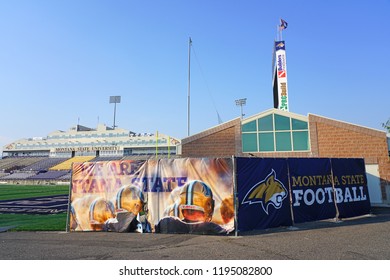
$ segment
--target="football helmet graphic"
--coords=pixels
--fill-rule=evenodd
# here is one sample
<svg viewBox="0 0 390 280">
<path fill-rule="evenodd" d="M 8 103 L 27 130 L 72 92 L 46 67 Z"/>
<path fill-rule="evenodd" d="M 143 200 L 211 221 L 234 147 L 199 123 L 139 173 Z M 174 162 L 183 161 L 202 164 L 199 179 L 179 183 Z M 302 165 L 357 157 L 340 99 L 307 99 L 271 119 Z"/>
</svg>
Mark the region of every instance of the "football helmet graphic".
<svg viewBox="0 0 390 280">
<path fill-rule="evenodd" d="M 211 188 L 207 184 L 203 182 L 198 180 L 194 180 L 186 183 L 181 189 L 180 194 L 180 204 L 179 208 L 185 220 L 189 222 L 209 222 L 211 221 L 214 209 L 214 203 L 213 194 Z"/>
<path fill-rule="evenodd" d="M 179 209 L 179 203 L 174 203 L 170 205 L 164 210 L 164 212 L 163 216 L 168 216 L 181 217 Z"/>
<path fill-rule="evenodd" d="M 79 223 L 77 217 L 76 212 L 73 206 L 74 205 L 70 205 L 70 219 L 69 226 L 71 230 L 75 230 L 79 225 Z"/>
<path fill-rule="evenodd" d="M 91 204 L 89 210 L 89 221 L 90 225 L 93 230 L 102 230 L 104 224 L 108 219 L 116 217 L 115 216 L 115 209 L 113 203 L 103 198 L 96 198 Z"/>
<path fill-rule="evenodd" d="M 125 185 L 120 188 L 117 193 L 115 203 L 117 213 L 118 212 L 126 211 L 131 212 L 136 215 L 141 211 L 143 210 L 144 203 L 145 201 L 144 196 L 141 190 L 137 186 Z"/>
</svg>

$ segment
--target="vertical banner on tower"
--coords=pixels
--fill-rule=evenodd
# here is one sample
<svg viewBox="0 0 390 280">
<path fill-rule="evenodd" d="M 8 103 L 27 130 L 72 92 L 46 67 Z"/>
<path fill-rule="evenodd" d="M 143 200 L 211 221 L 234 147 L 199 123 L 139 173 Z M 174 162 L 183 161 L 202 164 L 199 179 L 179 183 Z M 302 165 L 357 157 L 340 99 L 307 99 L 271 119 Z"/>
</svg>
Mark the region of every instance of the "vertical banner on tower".
<svg viewBox="0 0 390 280">
<path fill-rule="evenodd" d="M 336 209 L 335 205 L 332 181 L 330 160 L 326 158 L 289 158 L 288 161 L 289 168 L 292 199 L 292 205 L 294 220 L 295 223 L 300 223 L 305 222 L 332 218 L 336 218 Z"/>
<path fill-rule="evenodd" d="M 274 61 L 273 72 L 274 78 L 273 76 L 274 106 L 275 108 L 286 111 L 289 111 L 288 98 L 287 75 L 286 59 L 285 42 L 283 41 L 275 41 L 275 53 L 274 51 L 275 56 Z"/>
<path fill-rule="evenodd" d="M 370 202 L 368 190 L 364 159 L 343 159 L 331 159 L 333 173 L 335 180 L 335 196 L 340 218 L 344 218 L 357 216 L 367 214 L 370 212 Z"/>
<path fill-rule="evenodd" d="M 238 209 L 238 229 L 243 231 L 257 229 L 264 229 L 272 227 L 284 226 L 288 226 L 292 225 L 290 206 L 290 199 L 288 183 L 288 172 L 286 159 L 260 158 L 237 158 L 236 176 L 238 197 L 239 204 Z"/>
</svg>

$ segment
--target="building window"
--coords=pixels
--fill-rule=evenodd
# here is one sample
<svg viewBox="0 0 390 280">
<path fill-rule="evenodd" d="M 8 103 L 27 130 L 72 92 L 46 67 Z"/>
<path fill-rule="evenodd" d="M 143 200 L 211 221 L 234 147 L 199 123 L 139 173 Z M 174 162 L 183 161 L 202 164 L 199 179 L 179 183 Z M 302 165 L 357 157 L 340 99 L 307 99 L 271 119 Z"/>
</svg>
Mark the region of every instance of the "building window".
<svg viewBox="0 0 390 280">
<path fill-rule="evenodd" d="M 245 123 L 242 127 L 242 131 L 245 132 L 255 132 L 257 131 L 256 122 L 257 121 L 253 121 L 251 122 L 250 122 L 246 124 Z"/>
<path fill-rule="evenodd" d="M 290 130 L 290 118 L 288 117 L 283 116 L 276 114 L 274 114 L 275 128 L 276 131 L 279 131 Z"/>
<path fill-rule="evenodd" d="M 309 139 L 308 131 L 294 131 L 292 132 L 293 138 L 293 147 L 294 151 L 305 151 L 309 149 L 308 137 Z"/>
<path fill-rule="evenodd" d="M 308 128 L 308 123 L 303 121 L 292 118 L 291 121 L 292 119 L 292 129 L 295 130 L 307 130 Z"/>
<path fill-rule="evenodd" d="M 300 151 L 309 151 L 309 143 L 308 122 L 306 121 L 273 113 L 249 122 L 242 125 L 242 140 L 243 152 L 277 152 Z"/>
<path fill-rule="evenodd" d="M 292 151 L 291 138 L 291 133 L 289 132 L 277 132 L 275 133 L 276 151 Z"/>
<path fill-rule="evenodd" d="M 252 152 L 258 150 L 257 144 L 257 140 L 256 133 L 247 133 L 242 135 L 243 148 L 243 152 Z"/>
<path fill-rule="evenodd" d="M 273 128 L 273 114 L 272 114 L 265 117 L 261 118 L 258 119 L 259 127 L 259 131 L 271 131 L 275 130 Z"/>
</svg>

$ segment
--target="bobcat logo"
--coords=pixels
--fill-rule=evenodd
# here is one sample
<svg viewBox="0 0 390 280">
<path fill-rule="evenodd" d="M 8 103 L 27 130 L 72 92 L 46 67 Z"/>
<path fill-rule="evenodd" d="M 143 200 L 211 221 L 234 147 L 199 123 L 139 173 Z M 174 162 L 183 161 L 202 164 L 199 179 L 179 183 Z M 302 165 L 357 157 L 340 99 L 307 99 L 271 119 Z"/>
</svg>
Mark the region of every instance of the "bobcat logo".
<svg viewBox="0 0 390 280">
<path fill-rule="evenodd" d="M 268 209 L 269 205 L 273 205 L 277 209 L 281 208 L 282 202 L 287 196 L 287 190 L 282 183 L 276 178 L 276 174 L 273 169 L 270 174 L 262 181 L 254 185 L 248 192 L 243 199 L 242 204 L 246 204 L 247 203 L 252 204 L 257 203 L 261 203 L 263 210 L 268 214 Z"/>
</svg>

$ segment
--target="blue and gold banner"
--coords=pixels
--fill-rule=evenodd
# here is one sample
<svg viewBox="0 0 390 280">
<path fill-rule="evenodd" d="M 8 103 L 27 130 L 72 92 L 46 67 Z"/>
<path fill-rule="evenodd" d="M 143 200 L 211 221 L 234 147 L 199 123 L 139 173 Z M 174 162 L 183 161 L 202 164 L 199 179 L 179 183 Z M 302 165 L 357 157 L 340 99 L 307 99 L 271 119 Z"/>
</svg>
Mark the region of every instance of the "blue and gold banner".
<svg viewBox="0 0 390 280">
<path fill-rule="evenodd" d="M 287 162 L 286 159 L 256 158 L 237 158 L 237 173 L 236 177 L 238 193 L 238 229 L 242 231 L 256 229 L 264 229 L 272 227 L 285 226 L 292 225 L 290 206 L 290 195 L 289 195 Z"/>
<path fill-rule="evenodd" d="M 140 161 L 123 160 L 115 161 L 75 163 L 72 168 L 72 183 L 69 210 L 69 230 L 74 231 L 110 231 L 127 232 L 132 231 L 170 233 L 230 234 L 236 229 L 243 231 L 293 225 L 293 224 L 332 218 L 345 218 L 367 214 L 370 210 L 370 203 L 363 159 L 297 158 L 236 158 L 234 163 L 233 158 L 181 158 Z"/>
<path fill-rule="evenodd" d="M 331 164 L 329 158 L 289 158 L 288 161 L 290 177 L 290 183 L 292 195 L 292 206 L 294 218 L 294 222 L 298 223 L 319 220 L 332 218 L 336 217 L 336 210 L 335 206 L 331 170 Z"/>
<path fill-rule="evenodd" d="M 238 229 L 242 231 L 292 225 L 298 223 L 335 218 L 343 218 L 359 216 L 369 213 L 370 207 L 364 161 L 363 159 L 300 158 L 237 158 L 237 172 L 236 176 L 238 201 Z"/>
<path fill-rule="evenodd" d="M 339 214 L 338 218 L 346 218 L 368 214 L 370 211 L 370 202 L 366 176 L 364 160 L 362 159 L 342 159 L 331 159 L 333 173 L 335 180 L 335 198 Z"/>
</svg>

